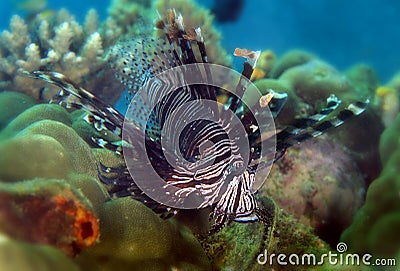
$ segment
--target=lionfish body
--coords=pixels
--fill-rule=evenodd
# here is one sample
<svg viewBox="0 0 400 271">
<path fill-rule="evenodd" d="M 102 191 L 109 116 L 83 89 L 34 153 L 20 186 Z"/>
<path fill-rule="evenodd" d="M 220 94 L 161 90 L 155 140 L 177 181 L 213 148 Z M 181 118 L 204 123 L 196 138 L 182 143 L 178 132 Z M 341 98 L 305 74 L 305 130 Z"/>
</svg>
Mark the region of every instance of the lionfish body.
<svg viewBox="0 0 400 271">
<path fill-rule="evenodd" d="M 215 220 L 210 232 L 219 231 L 224 225 L 233 221 L 243 222 L 264 221 L 266 215 L 264 210 L 258 206 L 254 186 L 256 170 L 263 162 L 260 151 L 262 138 L 255 115 L 243 110 L 241 98 L 251 76 L 259 53 L 246 50 L 236 50 L 235 54 L 246 58 L 242 74 L 243 80 L 239 80 L 236 87 L 236 95 L 231 95 L 226 106 L 213 108 L 208 105 L 194 103 L 183 108 L 181 106 L 197 100 L 208 100 L 216 102 L 218 96 L 223 90 L 215 86 L 199 85 L 184 86 L 165 95 L 155 107 L 148 108 L 149 100 L 158 98 L 161 92 L 152 79 L 166 70 L 198 63 L 208 63 L 207 54 L 200 28 L 185 31 L 181 16 L 172 11 L 169 12 L 166 20 L 161 20 L 155 25 L 165 33 L 165 39 L 145 39 L 116 46 L 112 54 L 120 61 L 113 64 L 117 71 L 117 76 L 135 95 L 141 88 L 146 92 L 144 97 L 137 97 L 133 106 L 136 112 L 126 118 L 112 107 L 101 101 L 89 92 L 77 86 L 59 73 L 36 71 L 31 73 L 32 77 L 41 79 L 60 87 L 62 91 L 50 101 L 71 108 L 83 108 L 89 113 L 83 118 L 98 131 L 111 131 L 122 140 L 111 142 L 104 138 L 92 138 L 93 143 L 99 147 L 109 149 L 122 156 L 128 147 L 137 157 L 147 153 L 151 165 L 168 186 L 172 186 L 177 189 L 173 198 L 178 201 L 194 193 L 198 193 L 203 200 L 197 208 L 212 207 L 211 217 Z M 273 136 L 276 141 L 276 150 L 270 164 L 281 158 L 287 148 L 304 140 L 320 135 L 330 128 L 340 125 L 350 117 L 362 113 L 365 109 L 366 103 L 357 103 L 351 104 L 328 121 L 323 119 L 334 111 L 341 102 L 334 95 L 327 99 L 327 106 L 316 114 L 309 117 L 295 120 L 294 124 Z M 126 166 L 114 168 L 99 164 L 99 177 L 101 181 L 112 186 L 109 192 L 114 197 L 131 196 L 142 202 L 166 219 L 174 214 L 179 210 L 161 203 L 148 196 L 137 184 Z M 212 113 L 215 122 L 201 118 L 188 123 L 178 135 L 168 117 L 177 109 L 182 110 L 182 114 L 197 114 L 201 117 L 203 112 Z M 267 106 L 275 119 L 284 104 L 287 97 L 285 93 L 272 92 L 263 98 L 258 106 L 259 113 Z M 250 146 L 249 157 L 242 157 L 238 142 L 226 134 L 237 131 L 237 125 L 243 126 Z M 135 146 L 135 142 L 124 142 L 122 135 L 124 128 L 124 121 L 129 123 L 133 134 L 141 132 L 145 139 L 145 147 Z M 169 163 L 167 157 L 175 155 L 178 150 L 188 163 L 174 167 Z M 162 137 L 167 134 L 167 142 L 175 142 L 178 147 L 169 153 L 161 145 Z M 194 73 L 201 77 L 205 77 L 209 83 L 214 75 L 205 68 Z M 225 117 L 227 111 L 234 112 L 240 121 L 235 123 L 232 117 Z M 148 118 L 144 120 L 141 112 L 148 112 Z M 113 173 L 113 178 L 107 177 Z"/>
</svg>

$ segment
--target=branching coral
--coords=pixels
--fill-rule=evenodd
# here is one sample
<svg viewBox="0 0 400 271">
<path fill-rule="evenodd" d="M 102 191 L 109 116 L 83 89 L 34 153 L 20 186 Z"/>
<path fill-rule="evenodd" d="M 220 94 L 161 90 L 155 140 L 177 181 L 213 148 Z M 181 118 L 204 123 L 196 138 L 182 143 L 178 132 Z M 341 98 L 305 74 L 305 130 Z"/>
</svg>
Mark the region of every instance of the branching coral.
<svg viewBox="0 0 400 271">
<path fill-rule="evenodd" d="M 10 22 L 10 29 L 2 32 L 0 36 L 0 78 L 1 82 L 0 89 L 4 89 L 24 92 L 37 99 L 40 95 L 39 91 L 42 86 L 40 82 L 30 80 L 22 76 L 20 72 L 42 69 L 62 72 L 74 81 L 80 83 L 85 87 L 92 89 L 96 94 L 111 102 L 115 101 L 118 97 L 123 88 L 117 83 L 110 85 L 112 74 L 107 65 L 105 51 L 107 47 L 114 43 L 120 33 L 120 29 L 115 26 L 115 22 L 110 18 L 101 26 L 99 26 L 97 11 L 91 10 L 87 13 L 84 24 L 80 25 L 68 11 L 61 10 L 48 19 L 38 16 L 29 24 L 17 15 L 13 16 Z"/>
<path fill-rule="evenodd" d="M 210 62 L 227 65 L 232 62 L 220 45 L 220 35 L 212 26 L 212 15 L 206 10 L 191 2 L 177 0 L 169 1 L 158 1 L 152 5 L 151 1 L 132 2 L 125 0 L 113 0 L 108 11 L 110 16 L 101 25 L 96 11 L 92 9 L 87 13 L 83 25 L 79 24 L 67 10 L 62 9 L 49 18 L 44 18 L 39 14 L 30 24 L 17 15 L 12 16 L 8 30 L 3 31 L 0 35 L 0 90 L 9 90 L 23 92 L 36 99 L 47 98 L 51 97 L 55 91 L 51 91 L 43 97 L 43 86 L 41 82 L 31 80 L 21 75 L 21 71 L 30 71 L 40 69 L 61 72 L 75 82 L 88 89 L 92 90 L 96 95 L 110 103 L 117 101 L 123 89 L 117 80 L 114 80 L 114 75 L 107 65 L 107 51 L 119 37 L 146 36 L 151 36 L 153 32 L 153 21 L 156 17 L 156 10 L 163 14 L 167 9 L 174 7 L 180 12 L 191 15 L 188 25 L 190 27 L 202 26 Z"/>
</svg>

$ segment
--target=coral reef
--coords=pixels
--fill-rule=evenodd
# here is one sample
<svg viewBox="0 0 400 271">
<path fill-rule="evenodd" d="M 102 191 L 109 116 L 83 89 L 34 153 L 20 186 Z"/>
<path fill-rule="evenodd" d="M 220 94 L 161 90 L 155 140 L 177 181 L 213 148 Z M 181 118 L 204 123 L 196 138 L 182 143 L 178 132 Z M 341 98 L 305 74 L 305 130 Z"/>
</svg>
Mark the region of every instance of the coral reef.
<svg viewBox="0 0 400 271">
<path fill-rule="evenodd" d="M 370 67 L 363 65 L 356 65 L 343 74 L 324 61 L 309 53 L 298 50 L 294 50 L 282 55 L 271 68 L 270 77 L 253 82 L 263 94 L 269 89 L 280 91 L 284 91 L 288 94 L 287 105 L 283 108 L 276 121 L 277 128 L 290 124 L 291 120 L 309 115 L 319 110 L 329 96 L 333 94 L 343 101 L 343 106 L 350 101 L 362 99 L 372 99 L 375 94 L 375 90 L 378 85 L 378 79 Z M 378 147 L 379 137 L 384 128 L 379 110 L 371 108 L 353 124 L 337 128 L 330 134 L 339 142 L 343 142 L 351 156 L 356 161 L 361 172 L 365 173 L 367 184 L 377 177 L 381 169 L 379 161 Z M 366 126 L 370 127 L 368 136 L 364 131 Z M 245 93 L 251 100 L 252 93 Z"/>
<path fill-rule="evenodd" d="M 211 259 L 213 270 L 298 270 L 309 270 L 309 266 L 305 265 L 294 266 L 290 265 L 285 266 L 277 264 L 276 257 L 270 265 L 269 256 L 273 254 L 277 255 L 281 253 L 287 255 L 294 253 L 299 255 L 308 253 L 312 253 L 318 256 L 329 251 L 329 246 L 315 236 L 312 229 L 304 225 L 281 209 L 273 207 L 273 203 L 270 199 L 262 198 L 261 200 L 263 204 L 268 206 L 275 215 L 274 221 L 268 225 L 260 223 L 248 224 L 242 224 L 236 223 L 216 234 L 208 237 L 202 240 L 202 244 L 209 258 Z M 259 264 L 257 260 L 265 261 L 265 264 Z"/>
<path fill-rule="evenodd" d="M 54 270 L 65 271 L 76 271 L 80 270 L 77 265 L 73 263 L 73 260 L 68 257 L 57 249 L 51 246 L 34 244 L 17 241 L 0 234 L 0 270 L 8 270 L 29 271 L 33 270 L 50 271 Z"/>
<path fill-rule="evenodd" d="M 291 51 L 277 59 L 272 51 L 265 50 L 262 54 L 252 80 L 264 95 L 271 89 L 288 94 L 288 102 L 277 119 L 277 129 L 289 123 L 296 117 L 302 117 L 318 110 L 329 95 L 334 94 L 344 101 L 376 97 L 374 107 L 352 124 L 341 128 L 316 142 L 310 141 L 289 150 L 284 158 L 274 166 L 266 186 L 262 188 L 261 202 L 270 212 L 269 223 L 233 224 L 213 236 L 203 236 L 209 229 L 208 210 L 183 211 L 175 219 L 163 220 L 143 204 L 130 198 L 111 200 L 106 186 L 99 181 L 99 162 L 110 167 L 124 166 L 125 161 L 111 151 L 95 148 L 92 137 L 101 138 L 108 142 L 119 139 L 114 134 L 98 131 L 82 119 L 86 113 L 80 109 L 70 112 L 58 105 L 38 104 L 36 100 L 46 100 L 55 90 L 39 81 L 24 77 L 23 72 L 39 69 L 61 72 L 105 101 L 112 103 L 118 99 L 124 88 L 114 77 L 114 72 L 107 65 L 110 56 L 108 52 L 118 38 L 152 37 L 152 22 L 155 9 L 164 15 L 169 7 L 187 15 L 186 28 L 201 26 L 210 62 L 229 66 L 232 61 L 220 45 L 221 36 L 212 25 L 213 15 L 192 1 L 176 0 L 141 1 L 113 0 L 108 10 L 109 16 L 105 22 L 100 23 L 95 9 L 89 11 L 82 26 L 64 9 L 47 18 L 39 16 L 29 22 L 16 15 L 11 18 L 9 29 L 0 33 L 0 146 L 0 269 L 37 270 L 298 270 L 309 270 L 309 266 L 266 266 L 257 264 L 257 256 L 267 250 L 268 254 L 313 253 L 320 255 L 328 252 L 329 248 L 325 241 L 335 245 L 343 229 L 353 223 L 341 236 L 352 251 L 400 258 L 400 239 L 396 229 L 400 228 L 399 205 L 400 178 L 397 173 L 400 161 L 398 140 L 400 127 L 399 103 L 400 75 L 396 76 L 389 82 L 381 87 L 373 69 L 364 65 L 357 65 L 342 73 L 310 53 L 297 50 Z M 359 211 L 366 187 L 381 171 L 378 159 L 378 141 L 384 125 L 388 127 L 380 139 L 379 152 L 384 169 L 379 177 L 369 187 L 365 204 Z M 256 103 L 253 93 L 246 91 L 244 99 Z M 316 270 L 332 270 L 332 266 L 321 266 Z"/>
<path fill-rule="evenodd" d="M 398 113 L 400 108 L 398 93 L 398 91 L 394 88 L 386 86 L 379 86 L 375 92 L 375 105 L 380 109 L 382 116 L 382 120 L 386 128 L 392 124 Z"/>
<path fill-rule="evenodd" d="M 381 112 L 372 104 L 365 114 L 348 126 L 335 129 L 324 141 L 307 142 L 298 149 L 289 150 L 285 157 L 273 167 L 271 173 L 264 189 L 283 209 L 299 218 L 304 223 L 313 226 L 321 237 L 333 245 L 337 242 L 342 230 L 350 224 L 354 215 L 362 203 L 365 189 L 379 174 L 381 170 L 378 147 L 380 135 L 384 128 L 381 118 Z M 268 77 L 254 82 L 261 92 L 265 93 L 270 89 L 288 93 L 288 106 L 283 108 L 277 119 L 277 128 L 287 124 L 295 117 L 301 117 L 318 110 L 323 100 L 331 94 L 335 94 L 344 102 L 361 98 L 372 98 L 375 94 L 375 90 L 379 85 L 378 79 L 372 69 L 365 65 L 356 65 L 344 73 L 340 73 L 333 67 L 312 55 L 301 51 L 290 51 L 275 62 Z M 384 89 L 380 89 L 382 96 L 389 95 Z M 251 101 L 252 93 L 245 93 L 246 97 Z M 329 164 L 335 164 L 335 168 L 329 168 Z M 310 156 L 319 158 L 308 160 Z M 366 126 L 369 132 L 365 133 Z"/>
<path fill-rule="evenodd" d="M 400 73 L 396 73 L 385 85 L 377 85 L 375 89 L 375 94 L 374 105 L 378 108 L 381 113 L 381 117 L 385 127 L 389 127 L 393 123 L 395 118 L 400 111 Z"/>
<path fill-rule="evenodd" d="M 24 95 L 14 92 L 2 91 L 4 92 L 0 92 L 0 106 L 1 110 L 0 121 L 0 130 L 2 130 L 8 123 L 11 120 L 28 108 L 36 104 L 36 101 Z"/>
<path fill-rule="evenodd" d="M 23 19 L 17 15 L 12 16 L 10 23 L 10 29 L 2 32 L 0 36 L 0 90 L 10 90 L 23 92 L 36 99 L 43 99 L 42 83 L 25 78 L 20 71 L 29 71 L 41 69 L 59 71 L 69 76 L 73 80 L 94 91 L 97 95 L 111 102 L 116 101 L 123 89 L 119 84 L 113 83 L 113 74 L 106 64 L 106 48 L 114 43 L 120 34 L 113 20 L 108 18 L 100 27 L 97 12 L 92 9 L 87 14 L 83 25 L 78 24 L 74 17 L 65 10 L 61 10 L 51 17 L 46 19 L 39 15 L 29 24 Z"/>
<path fill-rule="evenodd" d="M 124 88 L 114 77 L 114 73 L 107 64 L 108 56 L 108 49 L 112 47 L 117 39 L 123 39 L 123 37 L 147 37 L 152 36 L 153 30 L 152 24 L 156 16 L 154 9 L 164 14 L 167 9 L 175 7 L 179 12 L 191 15 L 187 21 L 189 27 L 202 26 L 210 62 L 219 64 L 230 65 L 231 60 L 220 44 L 220 35 L 212 26 L 213 17 L 208 10 L 202 8 L 193 2 L 175 0 L 171 1 L 158 1 L 154 3 L 150 1 L 135 2 L 123 0 L 113 0 L 108 10 L 109 16 L 103 23 L 99 22 L 98 15 L 95 10 L 89 10 L 82 25 L 64 8 L 48 18 L 39 15 L 29 23 L 15 14 L 11 19 L 9 29 L 3 31 L 0 35 L 0 90 L 21 91 L 38 100 L 50 98 L 54 93 L 54 89 L 43 89 L 44 86 L 42 82 L 26 78 L 21 72 L 43 69 L 61 72 L 75 82 L 92 91 L 99 97 L 111 104 L 118 100 Z"/>
<path fill-rule="evenodd" d="M 16 239 L 31 242 L 51 245 L 58 248 L 65 253 L 69 255 L 74 255 L 83 249 L 93 245 L 97 241 L 99 234 L 99 226 L 90 204 L 80 192 L 70 186 L 64 181 L 48 179 L 35 179 L 30 181 L 18 182 L 10 184 L 0 183 L 0 231 Z"/>
<path fill-rule="evenodd" d="M 99 215 L 101 232 L 101 242 L 92 248 L 87 250 L 78 257 L 79 264 L 86 270 L 99 270 L 98 264 L 101 264 L 102 270 L 115 270 L 115 266 L 125 266 L 124 270 L 128 269 L 135 270 L 169 270 L 172 266 L 178 270 L 210 270 L 209 262 L 200 245 L 187 228 L 174 224 L 171 220 L 164 221 L 155 215 L 151 210 L 141 203 L 131 198 L 121 198 L 106 203 L 101 206 Z"/>
<path fill-rule="evenodd" d="M 353 87 L 353 91 L 346 94 L 350 97 L 355 96 L 355 95 L 364 98 L 371 98 L 374 92 L 379 85 L 379 80 L 377 75 L 373 68 L 365 64 L 356 64 L 345 71 L 346 78 L 349 80 Z"/>
<path fill-rule="evenodd" d="M 174 268 L 181 270 L 210 270 L 209 262 L 199 243 L 190 230 L 174 220 L 163 221 L 152 211 L 140 203 L 130 198 L 110 201 L 105 188 L 98 180 L 98 161 L 111 166 L 123 165 L 124 161 L 109 150 L 92 148 L 77 134 L 80 133 L 88 138 L 97 132 L 91 126 L 82 128 L 82 112 L 76 111 L 69 113 L 59 105 L 26 103 L 25 107 L 18 108 L 4 121 L 5 127 L 0 132 L 0 223 L 0 231 L 15 240 L 50 245 L 59 249 L 68 255 L 79 254 L 72 262 L 65 258 L 65 266 L 77 266 L 86 270 L 113 270 L 126 270 L 127 266 L 132 269 L 149 270 L 164 270 Z M 34 250 L 38 250 L 38 261 L 34 264 L 51 265 L 53 257 L 59 257 L 56 252 L 48 251 L 35 246 Z M 15 250 L 15 255 L 29 262 L 23 246 L 20 251 Z M 22 101 L 32 101 L 29 97 L 16 93 L 15 97 Z M 0 96 L 0 104 L 10 100 L 10 95 L 6 94 Z M 13 246 L 17 246 L 16 241 L 12 241 Z"/>
<path fill-rule="evenodd" d="M 296 95 L 301 98 L 304 102 L 311 104 L 324 99 L 334 92 L 334 94 L 340 97 L 345 93 L 348 93 L 352 91 L 352 86 L 345 76 L 338 72 L 335 68 L 320 60 L 315 59 L 307 62 L 301 65 L 298 65 L 289 69 L 285 70 L 279 78 L 281 80 L 287 81 L 291 85 L 292 85 Z"/>
<path fill-rule="evenodd" d="M 312 226 L 321 238 L 333 245 L 337 244 L 342 231 L 349 226 L 355 213 L 363 203 L 366 186 L 362 175 L 351 157 L 341 146 L 326 135 L 321 138 L 313 141 L 304 142 L 301 147 L 294 147 L 288 151 L 284 158 L 274 165 L 262 190 L 267 195 L 274 199 L 280 207 L 300 220 L 303 224 Z"/>
<path fill-rule="evenodd" d="M 280 57 L 276 63 L 272 68 L 271 73 L 271 78 L 278 78 L 281 76 L 283 72 L 293 67 L 301 65 L 306 63 L 315 58 L 316 57 L 307 52 L 299 50 L 293 50 L 288 52 L 281 57 Z"/>
<path fill-rule="evenodd" d="M 398 175 L 400 160 L 399 146 L 400 115 L 398 115 L 393 124 L 385 130 L 381 137 L 380 146 L 380 154 L 382 163 L 384 167 L 379 177 L 373 181 L 368 190 L 366 200 L 364 205 L 357 213 L 351 226 L 342 234 L 342 240 L 346 242 L 351 250 L 358 253 L 370 253 L 375 256 L 396 257 L 400 251 L 400 238 L 397 230 L 400 226 L 400 203 L 399 199 L 400 183 L 399 173 Z"/>
</svg>

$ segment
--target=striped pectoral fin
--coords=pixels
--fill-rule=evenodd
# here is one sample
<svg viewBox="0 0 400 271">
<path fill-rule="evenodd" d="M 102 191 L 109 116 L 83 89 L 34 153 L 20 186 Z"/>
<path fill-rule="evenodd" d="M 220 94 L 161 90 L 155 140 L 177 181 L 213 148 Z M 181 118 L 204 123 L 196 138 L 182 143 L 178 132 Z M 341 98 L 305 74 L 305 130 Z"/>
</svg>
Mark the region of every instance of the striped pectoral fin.
<svg viewBox="0 0 400 271">
<path fill-rule="evenodd" d="M 105 102 L 98 98 L 93 94 L 83 88 L 76 85 L 69 79 L 64 75 L 60 73 L 55 72 L 41 71 L 34 71 L 27 75 L 33 78 L 39 79 L 59 87 L 64 91 L 76 97 L 78 99 L 73 100 L 74 103 L 79 104 L 84 108 L 89 111 L 93 111 L 102 116 L 109 119 L 115 123 L 122 123 L 125 117 L 121 114 L 110 105 L 106 104 Z"/>
<path fill-rule="evenodd" d="M 122 133 L 122 127 L 124 119 L 124 116 L 117 111 L 110 105 L 107 104 L 88 91 L 76 85 L 70 80 L 62 74 L 54 72 L 38 71 L 34 71 L 27 76 L 42 80 L 49 83 L 57 86 L 61 88 L 60 92 L 53 97 L 49 102 L 52 103 L 56 103 L 68 109 L 83 109 L 89 113 L 83 116 L 83 120 L 91 125 L 99 134 L 94 133 L 92 137 L 92 143 L 96 146 L 109 149 L 119 154 L 122 152 L 122 148 L 119 143 Z"/>
<path fill-rule="evenodd" d="M 331 120 L 325 121 L 315 126 L 314 130 L 313 137 L 317 136 L 325 132 L 331 128 L 334 128 L 339 126 L 354 116 L 357 116 L 363 113 L 366 109 L 369 103 L 369 99 L 364 102 L 356 102 L 349 105 L 346 109 L 342 110 L 334 117 Z"/>
<path fill-rule="evenodd" d="M 76 85 L 64 75 L 56 72 L 34 71 L 27 75 L 33 78 L 39 79 L 51 84 L 55 85 L 63 89 L 49 101 L 52 103 L 57 103 L 67 108 L 83 109 L 103 119 L 112 126 L 121 128 L 125 117 L 117 111 L 110 105 L 107 104 L 88 91 Z"/>
<path fill-rule="evenodd" d="M 285 137 L 288 135 L 294 135 L 303 132 L 306 128 L 311 127 L 324 119 L 330 114 L 339 106 L 341 102 L 336 96 L 332 95 L 327 99 L 327 103 L 325 108 L 323 108 L 317 113 L 313 115 L 306 117 L 297 119 L 288 127 L 283 130 L 280 134 Z M 277 139 L 279 140 L 279 136 Z"/>
<path fill-rule="evenodd" d="M 289 147 L 302 142 L 310 138 L 316 137 L 321 135 L 330 129 L 340 126 L 352 117 L 362 114 L 366 109 L 369 103 L 369 99 L 364 102 L 356 102 L 349 105 L 344 109 L 330 119 L 325 121 L 319 122 L 312 126 L 306 126 L 299 128 L 295 128 L 285 129 L 277 134 L 277 154 L 284 152 Z M 312 115 L 310 118 L 314 118 Z M 317 114 L 313 116 L 320 115 Z M 325 117 L 321 118 L 324 119 Z"/>
</svg>

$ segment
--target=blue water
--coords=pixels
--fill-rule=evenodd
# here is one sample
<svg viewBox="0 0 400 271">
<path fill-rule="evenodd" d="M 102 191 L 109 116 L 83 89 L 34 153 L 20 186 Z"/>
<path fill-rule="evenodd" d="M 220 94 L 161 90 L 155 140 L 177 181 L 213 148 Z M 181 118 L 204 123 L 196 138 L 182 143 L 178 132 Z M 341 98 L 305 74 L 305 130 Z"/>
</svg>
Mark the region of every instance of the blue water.
<svg viewBox="0 0 400 271">
<path fill-rule="evenodd" d="M 400 35 L 398 27 L 400 23 L 400 1 L 392 0 L 355 0 L 351 1 L 343 0 L 247 0 L 240 17 L 236 22 L 216 26 L 222 31 L 223 39 L 223 46 L 231 53 L 235 47 L 245 47 L 251 49 L 273 49 L 278 56 L 293 48 L 300 48 L 312 52 L 341 70 L 343 70 L 356 63 L 366 63 L 374 67 L 383 84 L 390 79 L 396 71 L 400 71 Z M 49 1 L 49 9 L 68 8 L 81 21 L 89 8 L 96 8 L 102 19 L 106 18 L 109 1 L 88 0 L 82 1 L 61 1 Z M 10 16 L 16 13 L 22 13 L 15 8 L 14 1 L 0 1 L 0 29 L 7 29 Z M 214 0 L 200 1 L 205 6 L 212 7 Z"/>
</svg>

